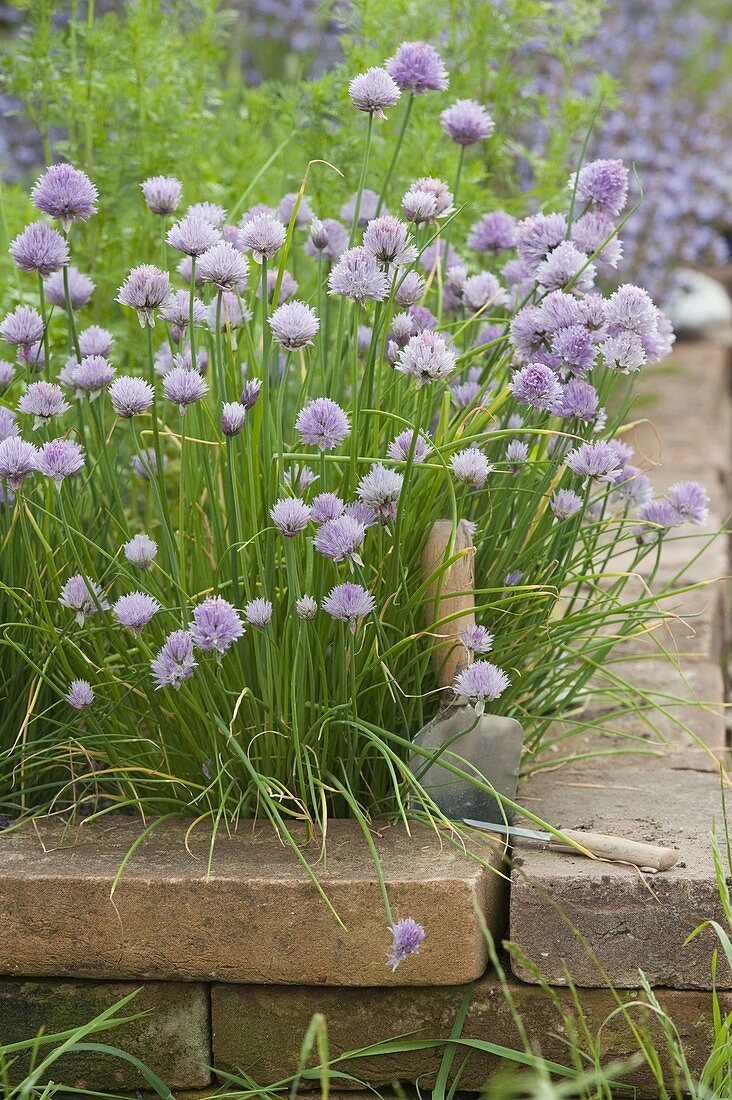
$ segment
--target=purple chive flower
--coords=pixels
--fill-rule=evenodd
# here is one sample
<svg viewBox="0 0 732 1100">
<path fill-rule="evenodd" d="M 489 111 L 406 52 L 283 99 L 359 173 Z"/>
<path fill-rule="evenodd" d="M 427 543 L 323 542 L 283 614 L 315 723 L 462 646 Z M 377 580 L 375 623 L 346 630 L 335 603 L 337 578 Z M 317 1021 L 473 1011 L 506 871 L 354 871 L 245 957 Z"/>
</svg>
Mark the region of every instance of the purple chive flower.
<svg viewBox="0 0 732 1100">
<path fill-rule="evenodd" d="M 417 250 L 413 243 L 406 224 L 395 216 L 386 214 L 369 222 L 363 237 L 363 245 L 380 263 L 398 266 L 409 265 L 417 258 Z"/>
<path fill-rule="evenodd" d="M 506 292 L 500 285 L 497 279 L 492 273 L 482 272 L 465 279 L 462 288 L 462 294 L 464 302 L 471 310 L 477 311 L 488 306 L 500 307 L 508 304 L 508 296 Z"/>
<path fill-rule="evenodd" d="M 263 598 L 255 598 L 244 607 L 244 614 L 246 619 L 249 624 L 257 629 L 264 630 L 269 626 L 272 618 L 273 607 L 271 602 Z"/>
<path fill-rule="evenodd" d="M 566 239 L 568 227 L 565 215 L 558 213 L 531 215 L 517 225 L 517 249 L 519 257 L 524 262 L 531 273 L 535 273 L 539 264 L 545 260 L 549 253 Z"/>
<path fill-rule="evenodd" d="M 417 271 L 410 271 L 404 277 L 400 277 L 397 283 L 394 299 L 396 304 L 403 308 L 408 308 L 413 306 L 422 296 L 425 290 L 426 285 L 424 280 Z"/>
<path fill-rule="evenodd" d="M 588 263 L 588 257 L 576 247 L 571 241 L 565 240 L 555 247 L 539 265 L 536 270 L 536 277 L 539 284 L 549 291 L 570 287 L 574 292 L 590 292 L 597 274 L 594 264 Z"/>
<path fill-rule="evenodd" d="M 459 381 L 451 383 L 452 400 L 458 409 L 466 409 L 479 394 L 481 390 L 480 384 L 476 381 L 472 381 L 462 382 Z"/>
<path fill-rule="evenodd" d="M 146 568 L 156 556 L 158 548 L 157 543 L 146 534 L 135 534 L 133 538 L 123 545 L 123 550 L 127 561 L 136 566 L 142 568 Z"/>
<path fill-rule="evenodd" d="M 516 400 L 521 403 L 542 411 L 555 412 L 561 405 L 563 393 L 561 384 L 556 374 L 551 368 L 540 363 L 532 363 L 521 368 L 515 372 L 509 386 Z"/>
<path fill-rule="evenodd" d="M 298 415 L 295 426 L 300 435 L 303 444 L 316 446 L 322 451 L 335 449 L 350 433 L 350 422 L 344 410 L 331 399 L 322 397 L 310 400 Z"/>
<path fill-rule="evenodd" d="M 433 216 L 437 218 L 445 217 L 453 211 L 453 196 L 447 184 L 443 181 L 434 177 L 421 177 L 413 183 L 411 188 L 413 192 L 432 195 L 435 201 L 435 212 Z"/>
<path fill-rule="evenodd" d="M 256 377 L 245 381 L 241 395 L 241 404 L 247 409 L 251 409 L 257 402 L 261 391 L 262 381 Z"/>
<path fill-rule="evenodd" d="M 323 609 L 333 618 L 348 623 L 352 634 L 356 633 L 358 622 L 375 609 L 375 602 L 373 597 L 360 585 L 350 582 L 345 582 L 334 587 L 322 602 Z"/>
<path fill-rule="evenodd" d="M 240 434 L 243 429 L 247 410 L 245 406 L 238 402 L 228 402 L 223 404 L 222 409 L 220 423 L 222 433 L 229 438 L 233 438 Z"/>
<path fill-rule="evenodd" d="M 37 372 L 42 370 L 44 366 L 46 357 L 43 342 L 39 342 L 33 345 L 19 345 L 17 349 L 17 359 L 19 363 L 26 365 L 29 371 Z"/>
<path fill-rule="evenodd" d="M 317 601 L 311 596 L 306 594 L 296 600 L 296 613 L 302 619 L 308 621 L 313 621 L 316 617 L 318 609 Z"/>
<path fill-rule="evenodd" d="M 77 397 L 87 393 L 91 401 L 95 400 L 104 388 L 111 384 L 115 376 L 115 370 L 102 355 L 89 355 L 82 358 L 81 363 L 72 358 L 73 368 L 70 373 L 70 382 L 75 388 Z"/>
<path fill-rule="evenodd" d="M 194 644 L 203 651 L 216 653 L 217 658 L 222 657 L 234 642 L 244 634 L 244 626 L 238 613 L 231 603 L 218 596 L 207 598 L 195 608 L 189 628 Z"/>
<path fill-rule="evenodd" d="M 134 474 L 139 478 L 145 480 L 149 480 L 152 472 L 153 476 L 157 473 L 158 467 L 157 457 L 153 448 L 144 448 L 140 455 L 134 455 L 131 463 Z M 162 455 L 162 467 L 164 471 L 167 467 L 168 463 L 167 456 Z"/>
<path fill-rule="evenodd" d="M 386 61 L 385 66 L 387 72 L 403 92 L 421 95 L 429 91 L 445 91 L 449 84 L 449 77 L 439 54 L 430 44 L 422 41 L 402 43 L 394 55 Z"/>
<path fill-rule="evenodd" d="M 348 231 L 342 223 L 334 219 L 325 219 L 321 221 L 315 218 L 311 222 L 309 239 L 305 245 L 305 251 L 316 259 L 320 254 L 326 263 L 332 263 L 337 261 L 348 246 L 349 235 Z"/>
<path fill-rule="evenodd" d="M 486 701 L 493 701 L 500 697 L 510 685 L 510 680 L 506 673 L 494 664 L 487 661 L 481 660 L 472 663 L 455 678 L 454 689 L 458 696 L 464 696 L 477 703 L 476 710 L 481 712 Z"/>
<path fill-rule="evenodd" d="M 349 564 L 353 561 L 361 562 L 358 552 L 365 538 L 366 527 L 350 515 L 341 515 L 335 518 L 327 520 L 319 526 L 313 539 L 313 545 L 318 552 L 336 562 L 347 560 Z"/>
<path fill-rule="evenodd" d="M 170 634 L 155 658 L 151 662 L 151 672 L 157 689 L 167 686 L 171 686 L 176 690 L 180 690 L 182 683 L 193 675 L 193 670 L 197 665 L 193 651 L 193 640 L 190 633 L 184 630 L 176 630 Z"/>
<path fill-rule="evenodd" d="M 172 325 L 179 330 L 184 331 L 189 324 L 190 316 L 190 290 L 180 290 L 172 293 L 160 307 L 160 316 L 162 320 Z M 193 301 L 193 318 L 194 324 L 200 324 L 206 316 L 206 307 L 200 299 L 194 296 Z"/>
<path fill-rule="evenodd" d="M 540 308 L 533 305 L 528 305 L 519 311 L 512 320 L 510 327 L 511 341 L 523 359 L 532 360 L 542 351 L 546 329 Z"/>
<path fill-rule="evenodd" d="M 170 297 L 171 291 L 169 275 L 153 265 L 143 264 L 131 270 L 127 278 L 119 290 L 116 301 L 123 305 L 129 306 L 137 311 L 140 326 L 154 325 L 154 310 L 160 308 Z"/>
<path fill-rule="evenodd" d="M 192 204 L 186 210 L 185 215 L 198 218 L 202 218 L 207 221 L 216 229 L 220 229 L 227 217 L 227 210 L 220 205 L 212 202 L 205 201 Z"/>
<path fill-rule="evenodd" d="M 575 418 L 590 423 L 594 421 L 598 412 L 598 394 L 594 387 L 588 383 L 578 379 L 571 379 L 564 388 L 561 402 L 560 415 L 566 418 Z"/>
<path fill-rule="evenodd" d="M 513 248 L 516 243 L 516 219 L 503 210 L 499 209 L 486 214 L 472 227 L 467 243 L 469 248 L 479 252 L 498 252 Z"/>
<path fill-rule="evenodd" d="M 385 111 L 395 105 L 401 94 L 400 88 L 385 69 L 377 67 L 371 67 L 365 72 L 354 77 L 349 83 L 349 95 L 355 107 L 362 112 L 374 114 L 381 119 L 386 119 Z"/>
<path fill-rule="evenodd" d="M 12 243 L 9 250 L 11 257 L 20 269 L 30 273 L 38 273 L 44 278 L 57 271 L 69 262 L 69 252 L 67 243 L 60 233 L 41 221 L 29 224 Z"/>
<path fill-rule="evenodd" d="M 331 295 L 344 296 L 363 305 L 367 301 L 383 301 L 388 297 L 389 285 L 387 276 L 371 252 L 362 246 L 346 249 L 331 271 L 328 280 L 329 291 Z"/>
<path fill-rule="evenodd" d="M 1 392 L 9 388 L 15 377 L 16 369 L 13 363 L 5 360 L 0 360 L 0 392 Z"/>
<path fill-rule="evenodd" d="M 311 510 L 300 498 L 282 498 L 271 509 L 270 514 L 275 525 L 285 537 L 295 537 L 305 529 L 311 518 Z"/>
<path fill-rule="evenodd" d="M 301 496 L 311 487 L 318 478 L 310 466 L 293 463 L 291 467 L 284 473 L 284 481 L 293 492 Z"/>
<path fill-rule="evenodd" d="M 278 301 L 280 304 L 286 301 L 290 298 L 297 292 L 299 285 L 290 272 L 285 270 L 280 287 Z M 278 278 L 278 270 L 275 268 L 268 271 L 267 276 L 267 285 L 268 301 L 272 302 L 274 298 L 274 294 Z M 261 295 L 262 289 L 260 280 L 257 285 L 257 297 L 261 299 Z"/>
<path fill-rule="evenodd" d="M 639 468 L 629 464 L 624 465 L 618 476 L 613 482 L 613 492 L 612 497 L 614 501 L 618 500 L 639 506 L 646 504 L 653 498 L 653 490 L 650 480 Z"/>
<path fill-rule="evenodd" d="M 364 502 L 357 500 L 350 504 L 346 508 L 346 514 L 352 517 L 364 525 L 367 529 L 376 525 L 379 521 L 378 517 L 374 509 Z"/>
<path fill-rule="evenodd" d="M 518 585 L 522 580 L 525 574 L 520 570 L 514 570 L 507 574 L 504 579 L 504 584 L 510 587 Z"/>
<path fill-rule="evenodd" d="M 648 359 L 641 338 L 635 332 L 622 330 L 616 336 L 610 336 L 600 344 L 599 349 L 608 368 L 619 373 L 627 374 L 638 372 Z"/>
<path fill-rule="evenodd" d="M 596 480 L 610 482 L 616 479 L 620 471 L 619 461 L 617 452 L 608 442 L 600 440 L 593 442 L 585 442 L 567 454 L 567 465 L 572 472 L 581 477 Z"/>
<path fill-rule="evenodd" d="M 61 389 L 58 385 L 44 381 L 40 381 L 35 383 L 31 383 L 18 402 L 18 412 L 34 416 L 34 427 L 38 427 L 63 414 L 70 406 L 65 400 Z"/>
<path fill-rule="evenodd" d="M 197 271 L 202 283 L 211 283 L 220 291 L 233 290 L 245 283 L 249 269 L 248 259 L 236 248 L 226 241 L 220 241 L 200 255 L 197 266 Z"/>
<path fill-rule="evenodd" d="M 571 233 L 571 238 L 573 242 L 580 250 L 588 255 L 595 256 L 596 260 L 605 264 L 612 268 L 617 268 L 622 257 L 622 244 L 615 234 L 615 227 L 610 218 L 598 211 L 590 211 L 575 221 L 572 226 Z"/>
<path fill-rule="evenodd" d="M 460 640 L 465 648 L 471 656 L 477 654 L 484 654 L 490 652 L 493 646 L 494 637 L 485 627 L 478 625 L 474 625 L 463 631 L 460 635 Z"/>
<path fill-rule="evenodd" d="M 239 236 L 240 247 L 251 250 L 253 258 L 260 263 L 265 259 L 271 259 L 286 241 L 286 227 L 272 213 L 265 213 L 256 214 L 242 226 Z"/>
<path fill-rule="evenodd" d="M 400 350 L 395 367 L 400 372 L 411 375 L 417 380 L 417 388 L 447 377 L 455 368 L 456 354 L 446 346 L 445 338 L 427 328 L 410 339 L 406 347 Z"/>
<path fill-rule="evenodd" d="M 223 293 L 221 300 L 221 307 L 220 322 L 222 331 L 228 328 L 232 330 L 238 329 L 247 321 L 251 320 L 252 314 L 248 307 L 238 298 L 236 293 L 227 291 Z M 204 310 L 209 328 L 215 333 L 216 329 L 218 308 L 217 301 L 213 299 L 208 308 Z"/>
<path fill-rule="evenodd" d="M 120 376 L 113 381 L 108 390 L 113 408 L 116 414 L 121 417 L 127 419 L 145 412 L 151 407 L 154 399 L 154 392 L 153 387 L 141 378 L 130 376 Z"/>
<path fill-rule="evenodd" d="M 167 365 L 162 371 L 163 376 L 167 375 L 174 367 L 187 370 L 193 370 L 200 375 L 204 374 L 208 366 L 208 354 L 204 348 L 197 349 L 196 354 L 196 364 L 194 369 L 192 362 L 190 344 L 187 344 L 183 350 L 172 357 L 172 365 Z"/>
<path fill-rule="evenodd" d="M 378 518 L 380 523 L 385 524 L 396 518 L 398 500 L 403 486 L 403 475 L 394 470 L 377 463 L 373 465 L 368 473 L 361 478 L 357 488 L 357 495 L 360 501 L 369 507 Z"/>
<path fill-rule="evenodd" d="M 387 453 L 389 458 L 395 461 L 407 462 L 415 432 L 410 428 L 397 435 L 389 445 Z M 431 441 L 420 432 L 415 442 L 412 461 L 414 465 L 421 465 L 432 451 Z"/>
<path fill-rule="evenodd" d="M 636 538 L 639 543 L 649 542 L 661 537 L 666 531 L 683 523 L 683 519 L 670 501 L 661 499 L 662 500 L 651 500 L 642 506 L 640 516 L 642 523 L 636 530 Z"/>
<path fill-rule="evenodd" d="M 654 333 L 657 329 L 658 312 L 650 297 L 644 289 L 630 284 L 624 284 L 617 289 L 605 303 L 605 318 L 612 335 L 617 335 L 621 331 L 629 331 L 641 336 Z"/>
<path fill-rule="evenodd" d="M 71 266 L 67 268 L 69 296 L 72 310 L 78 310 L 87 305 L 95 288 L 95 284 L 92 279 L 78 271 L 75 267 Z M 62 271 L 51 274 L 44 282 L 44 291 L 47 302 L 64 310 L 66 309 L 66 297 Z"/>
<path fill-rule="evenodd" d="M 25 479 L 32 475 L 36 468 L 38 452 L 34 445 L 23 440 L 17 436 L 12 435 L 0 441 L 0 481 L 6 481 L 9 488 L 15 491 L 19 489 Z"/>
<path fill-rule="evenodd" d="M 78 472 L 84 466 L 84 450 L 77 442 L 69 439 L 57 438 L 43 444 L 36 458 L 37 468 L 43 474 L 53 479 L 59 486 L 64 479 Z"/>
<path fill-rule="evenodd" d="M 359 209 L 358 227 L 363 228 L 376 216 L 376 211 L 379 204 L 379 195 L 365 187 L 361 196 L 361 203 Z M 357 194 L 353 193 L 341 208 L 340 213 L 341 218 L 349 225 L 353 222 L 357 198 Z"/>
<path fill-rule="evenodd" d="M 62 588 L 59 597 L 59 604 L 73 611 L 78 625 L 83 626 L 86 619 L 101 611 L 109 610 L 109 605 L 100 586 L 80 574 L 76 574 L 68 579 Z"/>
<path fill-rule="evenodd" d="M 345 504 L 337 495 L 329 492 L 325 492 L 316 496 L 313 500 L 311 510 L 311 518 L 316 525 L 320 525 L 328 521 L 340 517 L 345 512 Z"/>
<path fill-rule="evenodd" d="M 195 214 L 187 214 L 184 218 L 174 224 L 168 232 L 166 239 L 168 244 L 176 250 L 190 257 L 198 257 L 209 250 L 220 241 L 221 237 L 220 231 L 206 218 Z"/>
<path fill-rule="evenodd" d="M 159 602 L 154 598 L 140 591 L 137 591 L 120 597 L 113 606 L 112 611 L 121 626 L 132 629 L 136 636 L 140 635 L 144 627 L 154 616 L 160 608 Z"/>
<path fill-rule="evenodd" d="M 89 356 L 100 356 L 107 359 L 112 351 L 113 337 L 107 330 L 95 325 L 91 325 L 79 333 L 79 346 L 82 358 Z"/>
<path fill-rule="evenodd" d="M 417 333 L 417 326 L 414 318 L 410 312 L 404 312 L 394 316 L 392 320 L 391 334 L 399 347 L 405 347 L 411 337 Z"/>
<path fill-rule="evenodd" d="M 154 214 L 163 216 L 175 212 L 180 202 L 182 193 L 182 183 L 175 178 L 158 175 L 146 179 L 140 185 L 148 208 Z"/>
<path fill-rule="evenodd" d="M 289 350 L 297 350 L 311 344 L 319 328 L 319 319 L 314 309 L 297 300 L 293 300 L 278 307 L 268 319 L 274 340 Z"/>
<path fill-rule="evenodd" d="M 582 498 L 575 492 L 568 489 L 562 489 L 556 491 L 553 495 L 550 502 L 550 506 L 555 518 L 560 520 L 568 518 L 577 513 L 582 507 Z"/>
<path fill-rule="evenodd" d="M 489 112 L 481 105 L 471 99 L 460 99 L 442 112 L 440 118 L 444 131 L 456 144 L 466 147 L 471 146 L 488 138 L 495 128 L 495 124 Z"/>
<path fill-rule="evenodd" d="M 95 694 L 88 680 L 78 679 L 71 682 L 68 690 L 64 697 L 67 703 L 76 710 L 82 710 L 94 704 Z"/>
<path fill-rule="evenodd" d="M 14 411 L 4 406 L 0 406 L 0 442 L 12 437 L 18 436 L 19 432 L 16 415 Z"/>
<path fill-rule="evenodd" d="M 422 305 L 413 305 L 409 307 L 409 313 L 417 330 L 414 335 L 426 329 L 434 330 L 437 326 L 437 319 L 431 311 Z"/>
<path fill-rule="evenodd" d="M 313 212 L 306 198 L 295 192 L 290 192 L 283 196 L 278 205 L 277 216 L 281 223 L 287 227 L 291 221 L 294 210 L 297 204 L 297 212 L 295 220 L 295 227 L 302 228 L 309 224 L 313 216 Z"/>
<path fill-rule="evenodd" d="M 40 313 L 34 309 L 21 305 L 6 316 L 0 325 L 0 334 L 6 342 L 12 345 L 29 346 L 36 344 L 43 339 L 44 327 Z"/>
<path fill-rule="evenodd" d="M 561 290 L 557 290 L 545 295 L 539 307 L 527 307 L 539 311 L 535 316 L 539 327 L 544 331 L 553 334 L 565 328 L 582 326 L 586 324 L 587 316 L 587 299 L 581 300 Z"/>
<path fill-rule="evenodd" d="M 599 159 L 584 166 L 579 173 L 571 176 L 569 182 L 570 191 L 575 191 L 576 202 L 580 205 L 588 204 L 605 214 L 616 217 L 625 206 L 628 195 L 629 172 L 621 160 L 605 160 Z"/>
<path fill-rule="evenodd" d="M 418 923 L 411 918 L 404 918 L 389 926 L 389 930 L 392 936 L 392 944 L 387 956 L 389 965 L 394 972 L 409 955 L 418 953 L 426 934 L 423 926 Z"/>
<path fill-rule="evenodd" d="M 682 518 L 694 524 L 700 525 L 704 523 L 708 516 L 708 509 L 709 497 L 704 487 L 696 482 L 674 483 L 668 490 L 666 496 L 668 501 Z"/>
<path fill-rule="evenodd" d="M 484 485 L 489 474 L 493 471 L 493 467 L 482 451 L 474 447 L 470 447 L 452 455 L 450 461 L 451 466 L 458 481 L 470 488 L 478 490 Z"/>
<path fill-rule="evenodd" d="M 97 189 L 83 172 L 67 164 L 63 163 L 53 165 L 45 170 L 31 190 L 31 199 L 36 208 L 60 220 L 65 231 L 68 231 L 73 220 L 86 220 L 96 211 Z"/>
<path fill-rule="evenodd" d="M 510 441 L 506 448 L 505 455 L 505 459 L 511 468 L 514 475 L 518 475 L 523 465 L 527 462 L 528 456 L 528 445 L 520 440 L 516 439 Z"/>
<path fill-rule="evenodd" d="M 170 401 L 179 406 L 179 410 L 182 416 L 188 407 L 202 399 L 208 391 L 207 384 L 198 371 L 180 366 L 174 366 L 168 373 L 164 375 L 162 384 L 164 395 Z"/>
<path fill-rule="evenodd" d="M 563 373 L 567 372 L 579 376 L 586 375 L 592 368 L 597 356 L 597 349 L 587 328 L 580 325 L 574 325 L 559 329 L 552 338 L 550 347 L 552 355 L 557 362 L 558 367 Z"/>
</svg>

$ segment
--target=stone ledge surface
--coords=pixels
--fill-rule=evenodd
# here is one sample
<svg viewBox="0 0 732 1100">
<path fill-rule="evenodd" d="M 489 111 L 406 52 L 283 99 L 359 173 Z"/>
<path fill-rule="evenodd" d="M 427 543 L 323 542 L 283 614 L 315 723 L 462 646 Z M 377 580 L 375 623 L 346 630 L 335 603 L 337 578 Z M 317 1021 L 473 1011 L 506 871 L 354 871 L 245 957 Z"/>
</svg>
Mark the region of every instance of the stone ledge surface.
<svg viewBox="0 0 732 1100">
<path fill-rule="evenodd" d="M 289 847 L 267 827 L 243 828 L 229 838 L 222 832 L 216 842 L 211 869 L 207 874 L 210 832 L 199 826 L 186 841 L 187 821 L 163 822 L 136 848 L 110 901 L 110 890 L 123 858 L 140 834 L 140 822 L 108 818 L 68 830 L 48 821 L 0 837 L 0 973 L 34 976 L 142 979 L 223 980 L 237 982 L 360 985 L 450 984 L 474 979 L 484 972 L 488 955 L 475 907 L 481 907 L 494 934 L 500 938 L 506 930 L 507 878 L 446 843 L 425 826 L 414 826 L 410 838 L 402 826 L 386 825 L 373 834 L 395 918 L 410 916 L 424 924 L 429 934 L 422 949 L 393 973 L 385 963 L 390 937 L 372 857 L 358 825 L 345 820 L 329 823 L 326 861 L 316 840 L 303 850 L 346 928 L 340 927 Z M 496 870 L 501 866 L 499 852 L 485 839 L 477 848 Z"/>
<path fill-rule="evenodd" d="M 404 1040 L 438 1040 L 448 1037 L 467 987 L 353 990 L 216 985 L 212 988 L 213 1057 L 220 1068 L 231 1071 L 245 1070 L 261 1085 L 290 1075 L 297 1064 L 302 1037 L 314 1012 L 322 1012 L 326 1018 L 331 1059 L 398 1036 Z M 510 980 L 508 987 L 535 1052 L 564 1065 L 571 1064 L 566 1043 L 576 1017 L 569 989 L 553 991 L 562 1012 L 543 989 Z M 373 1087 L 416 1081 L 427 1090 L 436 1080 L 443 1048 L 360 1058 L 341 1062 L 338 1069 Z M 513 1049 L 524 1049 L 499 980 L 489 973 L 475 984 L 462 1036 Z M 711 994 L 662 990 L 657 995 L 679 1029 L 692 1073 L 699 1073 L 708 1057 L 712 1024 Z M 619 1015 L 602 1027 L 602 1048 L 604 1061 L 623 1060 L 638 1051 L 626 1022 Z M 583 1023 L 594 1035 L 618 1005 L 608 990 L 581 989 L 579 995 Z M 492 1076 L 508 1064 L 494 1054 L 473 1051 L 460 1082 L 461 1091 L 481 1090 Z M 627 1080 L 639 1089 L 638 1096 L 658 1097 L 659 1089 L 649 1069 L 642 1065 Z M 646 1023 L 662 1051 L 664 1046 L 658 1028 L 644 1011 L 633 1009 L 633 1020 Z M 732 1010 L 732 996 L 721 994 L 722 1012 Z M 635 999 L 636 990 L 623 993 L 623 1002 Z M 455 1065 L 461 1065 L 464 1052 L 458 1050 Z M 569 1017 L 569 1027 L 564 1024 L 563 1013 Z"/>
<path fill-rule="evenodd" d="M 718 665 L 698 660 L 675 670 L 669 665 L 633 659 L 615 669 L 662 701 L 673 717 L 659 713 L 602 717 L 612 734 L 580 733 L 568 741 L 562 752 L 607 754 L 557 767 L 550 756 L 545 761 L 548 770 L 535 772 L 520 789 L 519 802 L 539 817 L 562 827 L 586 829 L 671 845 L 681 853 L 676 867 L 651 877 L 631 868 L 535 849 L 516 849 L 511 892 L 510 940 L 529 961 L 512 960 L 513 973 L 525 982 L 537 981 L 534 967 L 550 984 L 565 985 L 567 969 L 578 986 L 603 986 L 608 978 L 618 987 L 634 987 L 641 968 L 653 985 L 684 989 L 709 989 L 711 954 L 716 942 L 709 930 L 684 948 L 686 937 L 706 918 L 722 919 L 709 834 L 713 820 L 721 827 L 722 813 L 718 759 L 725 760 L 722 674 Z M 697 747 L 691 735 L 675 726 L 674 718 L 685 722 L 710 749 L 710 754 Z M 722 961 L 717 974 L 718 988 L 732 988 L 732 974 Z M 622 755 L 633 749 L 643 755 Z"/>
<path fill-rule="evenodd" d="M 138 995 L 121 1013 L 124 1017 L 144 1012 L 150 1014 L 116 1028 L 89 1037 L 84 1041 L 117 1047 L 138 1058 L 161 1077 L 169 1087 L 204 1088 L 211 1083 L 210 1056 L 209 988 L 203 983 L 171 983 L 149 982 L 144 985 Z M 133 983 L 68 981 L 56 980 L 37 981 L 0 979 L 0 1035 L 4 1044 L 33 1038 L 42 1028 L 47 1035 L 69 1030 L 89 1022 L 101 1012 L 140 987 Z M 124 1060 L 91 1052 L 81 1052 L 64 1056 L 53 1064 L 50 1076 L 56 1081 L 72 1088 L 114 1091 L 140 1089 L 146 1086 L 145 1080 L 132 1064 Z M 28 1067 L 28 1057 L 19 1057 L 10 1072 L 12 1082 L 21 1080 Z M 39 1060 L 52 1048 L 40 1047 Z"/>
</svg>

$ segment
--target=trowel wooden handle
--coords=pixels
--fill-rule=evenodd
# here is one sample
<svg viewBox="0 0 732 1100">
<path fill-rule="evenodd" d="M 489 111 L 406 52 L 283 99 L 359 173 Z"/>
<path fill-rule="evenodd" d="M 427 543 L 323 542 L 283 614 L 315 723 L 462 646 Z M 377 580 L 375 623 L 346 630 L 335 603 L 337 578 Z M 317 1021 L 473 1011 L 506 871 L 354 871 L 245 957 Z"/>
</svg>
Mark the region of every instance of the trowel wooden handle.
<svg viewBox="0 0 732 1100">
<path fill-rule="evenodd" d="M 456 675 L 468 665 L 468 655 L 459 640 L 460 633 L 475 624 L 474 577 L 474 549 L 471 526 L 463 519 L 456 528 L 453 554 L 448 555 L 453 528 L 451 521 L 439 520 L 434 523 L 422 553 L 421 563 L 424 578 L 432 576 L 448 556 L 461 555 L 428 587 L 426 609 L 429 628 L 437 635 L 446 639 L 444 644 L 436 644 L 432 652 L 432 663 L 440 685 L 446 687 L 452 685 Z M 454 615 L 449 622 L 434 626 L 441 620 Z"/>
<path fill-rule="evenodd" d="M 672 849 L 612 836 L 579 830 L 562 829 L 563 834 L 576 842 L 596 856 L 612 861 L 629 863 L 641 867 L 648 867 L 663 871 L 675 866 L 680 854 Z M 572 847 L 553 837 L 549 844 L 550 849 L 580 854 Z"/>
</svg>

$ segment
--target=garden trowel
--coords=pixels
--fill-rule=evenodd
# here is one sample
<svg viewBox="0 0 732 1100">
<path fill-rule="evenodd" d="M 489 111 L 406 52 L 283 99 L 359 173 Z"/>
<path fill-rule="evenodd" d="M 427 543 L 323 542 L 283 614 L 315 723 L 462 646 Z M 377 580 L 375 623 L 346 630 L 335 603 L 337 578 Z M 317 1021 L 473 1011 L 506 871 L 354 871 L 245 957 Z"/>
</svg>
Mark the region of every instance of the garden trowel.
<svg viewBox="0 0 732 1100">
<path fill-rule="evenodd" d="M 432 650 L 432 662 L 439 684 L 450 691 L 450 698 L 431 722 L 424 726 L 414 738 L 414 744 L 434 754 L 430 761 L 416 751 L 412 755 L 412 768 L 416 778 L 447 818 L 512 840 L 534 840 L 553 850 L 621 862 L 656 870 L 667 870 L 678 861 L 678 853 L 671 848 L 578 830 L 563 830 L 560 837 L 551 832 L 512 826 L 512 804 L 516 798 L 524 730 L 515 719 L 479 712 L 451 689 L 457 676 L 469 663 L 469 655 L 459 636 L 474 624 L 474 550 L 471 525 L 460 520 L 453 539 L 453 524 L 445 519 L 434 523 L 422 555 L 422 571 L 428 586 L 427 616 L 437 641 Z M 480 780 L 479 786 L 455 774 L 456 768 Z"/>
</svg>

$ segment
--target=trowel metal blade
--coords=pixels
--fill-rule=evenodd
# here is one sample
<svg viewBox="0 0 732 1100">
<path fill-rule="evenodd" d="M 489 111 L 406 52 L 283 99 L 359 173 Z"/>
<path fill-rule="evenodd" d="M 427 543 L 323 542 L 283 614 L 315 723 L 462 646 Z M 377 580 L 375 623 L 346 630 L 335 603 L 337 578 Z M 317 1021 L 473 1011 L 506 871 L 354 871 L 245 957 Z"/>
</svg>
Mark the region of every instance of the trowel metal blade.
<svg viewBox="0 0 732 1100">
<path fill-rule="evenodd" d="M 439 753 L 438 759 L 430 761 L 413 751 L 411 763 L 414 774 L 445 816 L 452 820 L 461 820 L 465 817 L 510 822 L 510 809 L 502 801 L 500 796 L 515 801 L 523 740 L 523 729 L 515 719 L 484 713 L 479 716 L 471 705 L 458 705 L 441 712 L 417 734 L 414 740 L 415 746 Z M 482 781 L 482 786 L 476 786 L 468 780 L 454 774 L 449 768 L 457 768 Z"/>
</svg>

